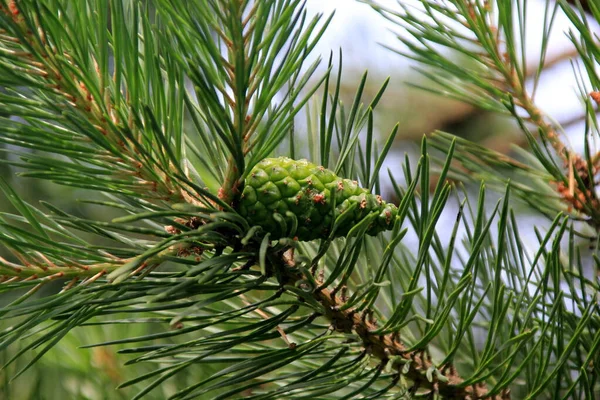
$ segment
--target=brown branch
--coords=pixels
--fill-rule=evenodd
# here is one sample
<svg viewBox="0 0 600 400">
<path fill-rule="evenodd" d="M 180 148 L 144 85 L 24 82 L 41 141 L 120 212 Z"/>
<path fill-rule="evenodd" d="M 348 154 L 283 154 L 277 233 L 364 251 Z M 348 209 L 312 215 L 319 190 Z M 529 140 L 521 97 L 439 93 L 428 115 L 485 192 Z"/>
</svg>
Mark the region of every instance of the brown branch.
<svg viewBox="0 0 600 400">
<path fill-rule="evenodd" d="M 227 167 L 225 175 L 225 179 L 222 185 L 219 189 L 218 194 L 219 199 L 227 204 L 231 204 L 239 193 L 239 180 L 241 174 L 237 167 L 235 160 L 232 155 L 227 162 Z"/>
<path fill-rule="evenodd" d="M 575 211 L 588 217 L 587 223 L 597 230 L 600 230 L 600 200 L 597 195 L 595 189 L 598 183 L 595 178 L 600 170 L 600 165 L 597 165 L 597 159 L 591 158 L 592 166 L 588 165 L 588 161 L 577 155 L 573 155 L 567 164 L 569 170 L 567 182 L 552 182 L 556 187 L 558 193 L 567 204 L 569 212 Z"/>
<path fill-rule="evenodd" d="M 434 376 L 432 381 L 427 380 L 426 373 L 431 367 L 435 367 L 431 360 L 424 356 L 424 351 L 408 351 L 404 344 L 399 341 L 397 334 L 375 334 L 377 326 L 365 316 L 372 315 L 369 309 L 360 314 L 350 309 L 343 309 L 345 302 L 346 294 L 338 296 L 328 289 L 313 291 L 315 300 L 319 302 L 326 311 L 324 316 L 331 322 L 332 328 L 339 332 L 348 333 L 353 333 L 359 336 L 366 351 L 381 361 L 382 366 L 389 362 L 394 362 L 393 368 L 413 382 L 413 389 L 425 389 L 449 399 L 482 399 L 503 400 L 510 399 L 510 393 L 507 389 L 499 395 L 489 396 L 486 384 L 480 384 L 461 386 L 464 381 L 451 365 L 444 366 L 441 371 L 446 379 L 442 380 Z M 307 279 L 302 274 L 294 270 L 295 262 L 290 251 L 273 258 L 279 260 L 277 265 L 272 265 L 282 273 L 282 285 L 294 285 L 298 282 Z M 404 362 L 390 361 L 394 358 L 402 358 Z M 404 369 L 407 362 L 409 365 L 408 370 Z"/>
<path fill-rule="evenodd" d="M 108 262 L 89 265 L 83 265 L 74 263 L 71 265 L 57 265 L 48 261 L 48 264 L 40 263 L 28 263 L 24 265 L 18 265 L 0 257 L 0 279 L 4 282 L 9 279 L 21 280 L 38 279 L 47 279 L 51 277 L 82 279 L 95 276 L 100 273 L 108 273 L 119 268 L 132 259 L 127 259 L 112 263 Z"/>
</svg>

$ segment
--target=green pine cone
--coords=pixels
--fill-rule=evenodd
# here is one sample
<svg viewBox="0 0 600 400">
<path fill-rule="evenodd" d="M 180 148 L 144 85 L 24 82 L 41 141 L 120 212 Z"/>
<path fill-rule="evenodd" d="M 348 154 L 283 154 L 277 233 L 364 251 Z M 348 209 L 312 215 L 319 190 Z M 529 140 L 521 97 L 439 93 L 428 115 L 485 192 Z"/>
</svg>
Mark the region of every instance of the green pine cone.
<svg viewBox="0 0 600 400">
<path fill-rule="evenodd" d="M 372 213 L 377 213 L 366 234 L 373 235 L 392 228 L 397 212 L 396 206 L 383 201 L 379 195 L 372 194 L 366 189 L 359 187 L 355 181 L 338 177 L 332 171 L 304 160 L 295 160 L 285 157 L 264 159 L 254 167 L 247 177 L 239 205 L 239 213 L 248 220 L 251 225 L 259 225 L 275 239 L 286 237 L 297 237 L 301 242 L 328 237 L 334 221 L 343 213 L 348 213 L 336 230 L 335 236 L 345 236 L 353 226 Z"/>
</svg>

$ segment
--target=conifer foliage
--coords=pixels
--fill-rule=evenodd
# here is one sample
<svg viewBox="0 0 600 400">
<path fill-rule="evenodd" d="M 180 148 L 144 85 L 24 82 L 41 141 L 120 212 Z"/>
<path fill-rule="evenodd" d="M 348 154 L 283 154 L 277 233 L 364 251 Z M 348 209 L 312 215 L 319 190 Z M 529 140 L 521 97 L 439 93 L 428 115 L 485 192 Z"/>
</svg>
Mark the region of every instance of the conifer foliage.
<svg viewBox="0 0 600 400">
<path fill-rule="evenodd" d="M 386 173 L 398 205 L 381 198 L 383 167 L 399 127 L 394 128 L 378 146 L 373 114 L 389 81 L 370 99 L 364 97 L 365 73 L 348 107 L 340 101 L 341 57 L 330 57 L 323 74 L 319 57 L 311 53 L 333 16 L 309 18 L 300 0 L 88 0 L 0 0 L 0 161 L 9 168 L 11 178 L 0 178 L 3 206 L 0 215 L 0 347 L 4 394 L 13 398 L 38 398 L 39 393 L 20 391 L 20 381 L 42 367 L 34 387 L 42 388 L 54 371 L 42 368 L 59 348 L 54 387 L 56 397 L 191 399 L 262 399 L 449 398 L 453 399 L 558 398 L 592 398 L 599 393 L 598 256 L 581 251 L 579 237 L 598 227 L 594 176 L 598 159 L 589 148 L 581 156 L 562 145 L 555 126 L 539 112 L 528 93 L 517 44 L 525 5 L 520 2 L 423 1 L 424 19 L 408 8 L 386 9 L 370 1 L 380 13 L 404 26 L 419 42 L 409 42 L 412 57 L 445 73 L 424 72 L 456 97 L 516 117 L 530 140 L 529 165 L 511 160 L 472 143 L 440 133 L 422 141 L 420 158 Z M 570 33 L 597 94 L 600 89 L 593 65 L 599 51 L 583 10 L 548 2 L 548 28 L 555 13 L 566 12 L 576 28 Z M 534 249 L 522 239 L 512 206 L 514 194 L 538 207 L 552 221 L 546 229 L 536 229 Z M 69 186 L 73 201 L 95 211 L 88 215 L 39 198 L 32 201 L 20 194 L 22 185 Z M 492 205 L 484 182 L 474 198 L 462 185 L 446 183 L 463 175 L 501 187 L 502 199 Z M 458 68 L 435 46 L 446 45 L 482 62 L 474 72 Z M 598 134 L 593 104 L 586 95 L 590 137 Z M 94 351 L 99 368 L 90 375 L 87 362 L 70 362 Z M 470 29 L 453 30 L 439 21 L 449 17 Z M 499 57 L 496 39 L 502 37 L 507 46 L 506 56 Z M 429 163 L 431 144 L 444 154 Z M 300 133 L 294 121 L 301 115 L 308 121 Z M 502 167 L 514 173 L 514 181 L 503 181 Z M 589 10 L 598 21 L 600 10 L 590 1 Z"/>
</svg>

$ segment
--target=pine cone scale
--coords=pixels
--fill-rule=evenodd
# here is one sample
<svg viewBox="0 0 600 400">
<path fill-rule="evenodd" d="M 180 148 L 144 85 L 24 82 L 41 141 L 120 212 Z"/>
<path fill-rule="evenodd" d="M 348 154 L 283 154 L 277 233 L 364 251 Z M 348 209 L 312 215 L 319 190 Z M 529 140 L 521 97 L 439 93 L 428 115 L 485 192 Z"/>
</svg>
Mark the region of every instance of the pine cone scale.
<svg viewBox="0 0 600 400">
<path fill-rule="evenodd" d="M 251 225 L 259 225 L 275 239 L 284 237 L 297 236 L 298 240 L 305 241 L 327 237 L 336 218 L 346 212 L 350 213 L 336 231 L 335 236 L 345 236 L 353 226 L 372 213 L 377 213 L 378 217 L 373 221 L 366 232 L 371 235 L 375 235 L 384 230 L 392 228 L 397 211 L 396 207 L 383 201 L 379 195 L 374 195 L 366 189 L 359 187 L 357 182 L 336 176 L 332 171 L 304 160 L 294 160 L 284 157 L 265 159 L 255 166 L 246 180 L 238 209 L 240 214 L 248 220 Z M 290 232 L 288 228 L 298 225 L 297 232 Z M 297 219 L 297 225 L 292 219 Z"/>
</svg>

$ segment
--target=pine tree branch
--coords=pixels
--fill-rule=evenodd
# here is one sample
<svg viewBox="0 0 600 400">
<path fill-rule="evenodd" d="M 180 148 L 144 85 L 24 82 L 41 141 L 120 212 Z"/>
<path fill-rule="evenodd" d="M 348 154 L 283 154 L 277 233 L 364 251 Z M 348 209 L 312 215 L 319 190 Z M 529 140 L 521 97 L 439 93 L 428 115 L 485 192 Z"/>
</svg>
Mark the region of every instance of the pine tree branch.
<svg viewBox="0 0 600 400">
<path fill-rule="evenodd" d="M 241 173 L 234 158 L 230 157 L 227 162 L 227 166 L 225 174 L 225 179 L 222 185 L 219 189 L 218 194 L 219 199 L 223 201 L 226 204 L 231 204 L 234 200 L 239 194 L 240 190 L 239 191 Z"/>
<path fill-rule="evenodd" d="M 244 144 L 249 140 L 246 136 L 249 128 L 247 114 L 250 100 L 248 88 L 253 83 L 248 80 L 247 61 L 248 53 L 246 37 L 250 34 L 248 25 L 256 11 L 258 5 L 254 4 L 248 13 L 247 19 L 243 15 L 247 4 L 237 1 L 232 1 L 224 11 L 230 21 L 230 30 L 226 33 L 220 31 L 220 36 L 224 39 L 228 49 L 228 58 L 227 63 L 230 83 L 233 93 L 232 101 L 230 105 L 233 110 L 233 130 L 232 135 L 235 139 L 235 153 L 231 155 L 227 161 L 227 167 L 223 184 L 219 190 L 218 196 L 224 203 L 229 204 L 239 195 L 239 180 L 244 171 Z"/>
<path fill-rule="evenodd" d="M 196 256 L 204 251 L 201 239 L 203 232 L 198 230 L 200 223 L 211 229 L 211 223 L 216 227 L 223 226 L 223 223 L 206 221 L 198 222 L 198 218 L 194 217 L 187 221 L 181 221 L 191 230 L 183 232 L 172 226 L 166 226 L 167 238 L 156 244 L 144 253 L 134 257 L 121 259 L 111 255 L 111 261 L 92 264 L 85 264 L 78 262 L 74 259 L 57 263 L 51 261 L 41 253 L 35 253 L 31 256 L 15 253 L 17 257 L 21 259 L 22 265 L 9 262 L 0 256 L 0 278 L 5 280 L 39 280 L 45 282 L 49 279 L 64 278 L 71 278 L 82 280 L 93 276 L 97 278 L 103 275 L 108 275 L 111 280 L 123 280 L 136 275 L 143 271 L 147 272 L 159 266 L 166 260 L 185 257 L 192 255 Z"/>
<path fill-rule="evenodd" d="M 76 56 L 56 47 L 52 33 L 47 32 L 43 24 L 43 15 L 25 14 L 15 0 L 7 0 L 6 6 L 0 8 L 5 17 L 12 22 L 11 31 L 4 32 L 0 38 L 0 51 L 12 58 L 13 62 L 23 65 L 22 77 L 28 77 L 31 86 L 44 91 L 48 96 L 49 105 L 64 110 L 89 123 L 94 131 L 79 129 L 83 145 L 99 145 L 96 155 L 106 161 L 116 169 L 115 178 L 132 181 L 131 187 L 153 201 L 188 202 L 197 205 L 207 205 L 211 202 L 182 181 L 173 179 L 174 175 L 185 175 L 184 171 L 171 160 L 153 163 L 149 158 L 153 157 L 144 146 L 144 133 L 140 127 L 139 115 L 134 114 L 130 91 L 120 92 L 121 88 L 111 88 L 104 78 L 108 73 L 108 65 L 103 65 L 93 58 L 94 69 L 84 68 Z M 60 123 L 70 123 L 69 119 L 55 114 L 56 121 Z M 121 103 L 115 103 L 116 99 L 121 99 Z"/>
<path fill-rule="evenodd" d="M 332 329 L 339 332 L 348 333 L 355 333 L 360 338 L 365 349 L 368 353 L 379 359 L 383 368 L 387 363 L 392 363 L 392 368 L 412 381 L 411 392 L 416 393 L 419 389 L 424 389 L 432 394 L 437 394 L 449 399 L 482 399 L 505 400 L 510 399 L 510 390 L 504 390 L 501 394 L 489 396 L 486 384 L 478 384 L 466 386 L 461 385 L 464 381 L 451 365 L 446 365 L 438 369 L 426 355 L 426 351 L 408 351 L 399 338 L 398 334 L 374 334 L 378 326 L 368 317 L 373 315 L 373 310 L 365 309 L 360 314 L 351 309 L 345 309 L 345 298 L 326 288 L 317 288 L 311 294 L 317 302 L 322 305 L 326 312 L 324 316 L 331 322 Z M 291 251 L 284 250 L 269 259 L 276 264 L 271 266 L 281 272 L 280 285 L 296 286 L 300 282 L 306 282 L 308 278 L 294 269 L 296 262 Z"/>
<path fill-rule="evenodd" d="M 199 13 L 209 22 L 203 31 L 171 11 L 167 11 L 168 16 L 177 26 L 175 33 L 182 46 L 188 42 L 190 36 L 206 42 L 208 33 L 214 31 L 219 41 L 208 46 L 206 57 L 198 57 L 193 54 L 185 55 L 187 73 L 198 88 L 200 97 L 215 97 L 214 81 L 220 81 L 218 97 L 213 104 L 200 104 L 200 108 L 206 108 L 207 123 L 221 133 L 226 146 L 226 158 L 222 162 L 226 167 L 217 197 L 225 204 L 235 205 L 246 172 L 268 155 L 287 137 L 294 116 L 319 86 L 320 82 L 308 89 L 309 77 L 315 72 L 319 59 L 301 73 L 301 66 L 318 41 L 331 17 L 322 26 L 318 26 L 320 15 L 308 21 L 305 12 L 297 1 L 283 2 L 279 6 L 274 2 L 254 2 L 229 0 L 225 2 L 214 2 L 208 7 L 195 5 L 190 12 L 190 20 L 194 20 Z M 215 70 L 212 81 L 206 81 L 207 70 Z M 274 105 L 273 98 L 277 95 L 283 96 L 281 102 Z M 213 122 L 214 114 L 220 117 L 218 122 Z"/>
<path fill-rule="evenodd" d="M 462 124 L 474 117 L 488 112 L 484 110 L 473 106 L 465 105 L 467 107 L 456 110 L 452 110 L 452 113 L 443 114 L 435 117 L 440 119 L 441 124 L 437 124 L 433 129 L 449 132 L 454 132 L 451 128 L 457 125 Z M 545 72 L 578 56 L 578 51 L 574 48 L 570 48 L 557 53 L 548 55 L 545 59 L 542 68 Z M 535 79 L 538 67 L 537 60 L 530 60 L 525 68 L 526 72 L 526 76 L 528 80 Z M 495 148 L 492 143 L 491 149 L 497 150 L 505 154 L 508 150 L 507 143 L 504 139 L 496 143 L 502 148 Z M 520 138 L 516 138 L 515 145 L 525 146 L 527 143 L 525 137 Z M 560 124 L 563 126 L 569 125 L 570 121 Z M 494 142 L 493 137 L 490 142 Z"/>
<path fill-rule="evenodd" d="M 102 263 L 90 265 L 79 265 L 59 266 L 51 262 L 45 264 L 27 265 L 21 265 L 10 262 L 0 256 L 0 277 L 3 283 L 16 280 L 46 280 L 62 278 L 72 278 L 83 279 L 98 275 L 102 275 L 107 274 L 122 266 L 127 260 L 122 263 Z"/>
<path fill-rule="evenodd" d="M 534 100 L 535 89 L 547 58 L 547 47 L 558 6 L 547 6 L 544 14 L 543 43 L 538 64 L 532 69 L 523 50 L 525 41 L 527 6 L 509 2 L 475 3 L 459 0 L 451 0 L 447 2 L 427 2 L 424 11 L 420 12 L 401 5 L 401 12 L 385 8 L 371 1 L 365 1 L 389 19 L 404 26 L 416 42 L 400 38 L 409 50 L 405 55 L 423 64 L 433 67 L 438 73 L 434 74 L 426 70 L 420 71 L 428 78 L 439 85 L 446 95 L 470 103 L 479 108 L 504 113 L 509 112 L 519 122 L 529 144 L 538 136 L 542 139 L 542 149 L 535 154 L 552 177 L 553 189 L 564 201 L 563 208 L 589 216 L 592 227 L 600 226 L 600 215 L 595 211 L 599 203 L 589 176 L 594 175 L 595 162 L 581 159 L 562 139 L 562 130 L 538 106 Z M 438 50 L 439 46 L 466 56 L 473 64 L 468 71 L 455 60 Z M 582 35 L 583 45 L 571 34 L 577 53 L 586 59 L 584 52 L 597 48 L 586 42 L 594 40 L 591 35 Z M 579 22 L 579 15 L 569 7 L 563 7 L 580 32 L 585 32 L 588 28 L 585 20 Z M 468 36 L 460 29 L 442 24 L 444 18 L 470 31 Z M 473 172 L 486 167 L 471 164 L 465 168 Z M 529 92 L 525 84 L 533 80 L 534 90 Z M 559 166 L 551 154 L 552 150 L 563 163 Z M 465 85 L 456 85 L 458 77 Z M 594 65 L 591 60 L 583 65 Z M 434 93 L 440 90 L 428 89 Z M 488 179 L 498 179 L 490 175 Z"/>
<path fill-rule="evenodd" d="M 525 79 L 527 75 L 527 69 L 525 65 L 519 66 L 516 59 L 506 50 L 501 50 L 501 38 L 499 34 L 502 30 L 509 30 L 505 27 L 493 25 L 490 21 L 490 25 L 483 28 L 498 33 L 490 38 L 491 44 L 485 44 L 478 39 L 477 43 L 489 53 L 481 58 L 486 61 L 487 66 L 491 69 L 497 71 L 504 79 L 497 84 L 498 88 L 504 93 L 511 93 L 514 97 L 515 103 L 529 114 L 529 121 L 538 127 L 538 130 L 552 146 L 559 157 L 566 161 L 568 150 L 554 127 L 550 124 L 542 110 L 538 108 L 525 86 Z M 464 14 L 467 24 L 473 32 L 479 33 L 478 37 L 485 36 L 478 32 L 482 29 L 479 25 L 481 23 L 479 18 L 485 20 L 487 13 L 485 9 L 476 8 L 466 1 L 459 6 L 471 11 Z M 507 47 L 514 46 L 514 43 L 510 42 L 505 37 Z M 481 13 L 477 18 L 474 16 Z M 518 72 L 520 68 L 523 72 Z"/>
<path fill-rule="evenodd" d="M 409 48 L 408 52 L 396 51 L 425 65 L 429 65 L 441 74 L 433 74 L 424 69 L 419 72 L 442 87 L 438 89 L 427 89 L 435 93 L 443 92 L 447 96 L 470 103 L 480 108 L 506 113 L 506 110 L 519 118 L 518 109 L 506 102 L 507 93 L 512 97 L 514 105 L 527 113 L 529 122 L 537 126 L 539 134 L 550 144 L 561 159 L 567 160 L 569 151 L 555 128 L 537 106 L 525 86 L 528 75 L 528 62 L 518 50 L 519 40 L 524 40 L 519 34 L 512 21 L 516 6 L 511 3 L 477 4 L 468 1 L 456 0 L 445 2 L 428 2 L 425 10 L 421 13 L 401 4 L 401 12 L 381 6 L 376 1 L 362 0 L 388 19 L 403 26 L 416 42 L 400 37 L 401 41 Z M 440 51 L 439 47 L 460 52 L 475 64 L 466 69 L 463 61 L 455 60 Z M 468 36 L 452 25 L 447 26 L 440 22 L 446 18 L 469 31 Z M 545 62 L 545 48 L 540 59 L 540 68 Z M 467 85 L 456 85 L 453 81 L 458 78 Z"/>
<path fill-rule="evenodd" d="M 38 349 L 35 361 L 76 326 L 161 323 L 157 330 L 119 333 L 109 341 L 92 339 L 92 346 L 134 344 L 122 351 L 133 356 L 137 375 L 120 386 L 136 386 L 138 398 L 169 385 L 171 399 L 189 399 L 216 393 L 222 398 L 245 394 L 257 398 L 402 396 L 409 379 L 410 395 L 466 399 L 509 399 L 508 384 L 535 395 L 568 389 L 582 393 L 575 379 L 597 379 L 593 370 L 587 376 L 580 366 L 588 366 L 600 342 L 592 320 L 594 283 L 587 281 L 571 236 L 568 255 L 561 251 L 566 219 L 558 217 L 548 235 L 537 234 L 541 249 L 531 256 L 522 242 L 509 205 L 509 191 L 498 214 L 498 204 L 489 215 L 483 187 L 476 207 L 467 214 L 468 199 L 462 199 L 449 243 L 438 228 L 452 189 L 444 184 L 453 154 L 453 142 L 440 181 L 430 196 L 427 140 L 422 141 L 422 160 L 415 171 L 408 160 L 403 167 L 408 188 L 400 189 L 391 176 L 397 197 L 402 199 L 391 237 L 364 238 L 372 219 L 362 219 L 344 239 L 300 244 L 295 249 L 312 264 L 301 262 L 286 250 L 293 239 L 270 241 L 259 221 L 244 218 L 234 188 L 247 178 L 247 169 L 285 145 L 295 115 L 314 91 L 304 98 L 297 97 L 309 78 L 299 72 L 320 31 L 312 30 L 317 20 L 302 34 L 305 13 L 295 11 L 302 1 L 190 1 L 183 9 L 177 0 L 156 0 L 158 16 L 122 17 L 144 13 L 137 3 L 112 1 L 93 4 L 111 5 L 110 28 L 107 17 L 94 27 L 113 53 L 96 46 L 96 37 L 72 37 L 55 18 L 65 13 L 51 7 L 61 2 L 22 1 L 31 5 L 26 21 L 36 21 L 51 44 L 66 50 L 49 63 L 61 69 L 68 88 L 59 93 L 38 89 L 51 69 L 22 61 L 23 51 L 16 44 L 42 51 L 23 38 L 11 14 L 1 14 L 9 38 L 0 45 L 8 51 L 0 59 L 0 70 L 17 71 L 7 79 L 17 96 L 6 101 L 12 109 L 35 113 L 20 126 L 17 145 L 65 155 L 32 141 L 38 132 L 86 144 L 76 148 L 92 160 L 78 154 L 76 173 L 90 173 L 100 188 L 122 190 L 111 202 L 97 202 L 127 215 L 107 221 L 86 220 L 51 207 L 46 215 L 1 184 L 7 198 L 18 214 L 0 214 L 0 240 L 22 264 L 0 258 L 0 272 L 8 271 L 2 292 L 33 288 L 0 311 L 10 325 L 0 332 L 0 351 L 18 343 L 25 343 L 9 364 L 24 353 Z M 325 94 L 308 153 L 324 165 L 335 162 L 336 173 L 365 183 L 366 190 L 378 191 L 380 170 L 397 130 L 394 130 L 383 147 L 375 145 L 372 110 L 381 97 L 379 93 L 366 109 L 360 102 L 366 76 L 361 81 L 356 98 L 348 111 L 338 101 L 339 83 L 334 96 Z M 182 144 L 188 140 L 225 193 L 202 194 L 202 178 L 190 183 Z M 204 208 L 151 197 L 152 203 L 144 200 L 154 181 L 180 190 L 183 186 L 194 205 L 194 191 L 211 200 Z M 73 31 L 84 32 L 107 9 L 89 7 L 65 23 L 80 24 Z M 111 82 L 107 69 L 86 63 L 84 53 L 106 66 L 110 56 L 120 68 L 126 65 L 118 84 L 94 84 L 95 81 Z M 148 183 L 143 191 L 136 184 L 131 163 L 114 155 L 122 153 L 148 166 Z M 47 282 L 74 277 L 50 297 L 28 298 Z M 92 120 L 89 126 L 69 126 L 69 120 L 47 111 L 50 101 L 64 107 L 64 115 L 76 121 Z M 199 139 L 185 138 L 182 109 L 187 106 Z M 475 156 L 492 159 L 508 168 L 528 168 L 481 150 Z M 108 239 L 114 247 L 92 244 L 77 235 L 80 232 Z M 99 104 L 97 112 L 73 106 L 91 96 Z M 61 157 L 44 161 L 43 166 L 73 167 Z M 8 127 L 0 139 L 9 141 L 15 121 L 7 118 L 0 121 Z M 184 76 L 192 81 L 194 91 L 184 96 L 175 89 L 185 87 Z M 419 246 L 401 243 L 407 232 L 413 232 Z M 172 391 L 171 385 L 162 384 L 176 374 L 183 377 Z M 167 30 L 154 30 L 150 21 L 168 24 Z M 359 138 L 364 125 L 367 131 L 366 151 Z M 164 261 L 170 262 L 164 271 L 149 271 Z M 19 154 L 25 161 L 41 161 L 35 155 Z M 118 114 L 114 122 L 100 100 Z M 51 114 L 54 131 L 41 123 Z M 81 2 L 62 2 L 76 11 Z M 298 218 L 289 216 L 296 232 Z M 578 277 L 569 281 L 566 269 Z M 522 385 L 518 378 L 535 378 Z M 217 212 L 215 205 L 233 212 Z M 356 288 L 348 299 L 348 287 Z"/>
</svg>

